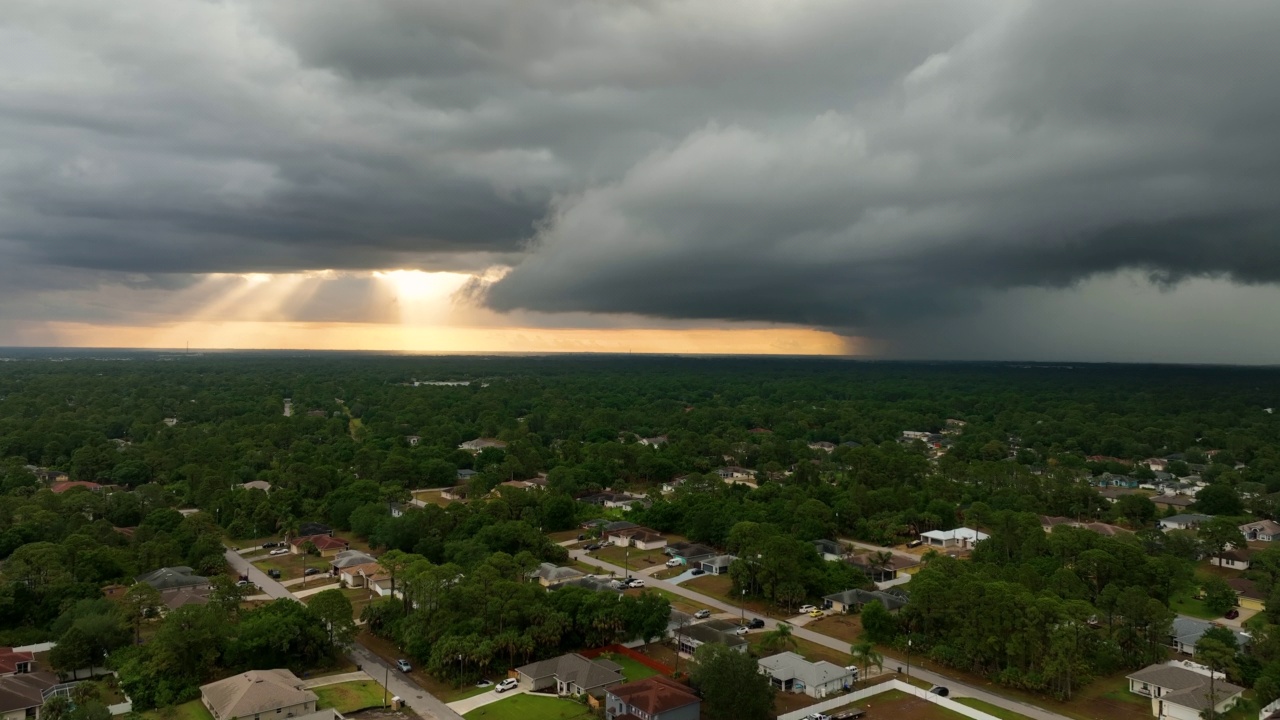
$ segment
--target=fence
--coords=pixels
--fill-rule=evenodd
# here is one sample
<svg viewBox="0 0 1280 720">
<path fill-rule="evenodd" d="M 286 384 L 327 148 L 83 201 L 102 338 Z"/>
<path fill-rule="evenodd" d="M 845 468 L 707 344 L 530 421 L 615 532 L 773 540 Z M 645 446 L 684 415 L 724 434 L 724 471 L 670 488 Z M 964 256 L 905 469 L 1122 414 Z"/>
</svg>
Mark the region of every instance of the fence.
<svg viewBox="0 0 1280 720">
<path fill-rule="evenodd" d="M 1000 720 L 992 715 L 931 693 L 926 690 L 899 680 L 890 680 L 852 693 L 829 699 L 793 712 L 778 716 L 778 720 L 800 720 L 813 713 L 837 709 L 890 690 L 896 690 L 915 696 L 976 720 Z"/>
<path fill-rule="evenodd" d="M 666 676 L 670 676 L 674 673 L 674 669 L 637 651 L 616 644 L 590 650 L 583 650 L 580 654 L 589 659 L 593 659 L 607 653 L 612 653 L 630 658 Z"/>
</svg>

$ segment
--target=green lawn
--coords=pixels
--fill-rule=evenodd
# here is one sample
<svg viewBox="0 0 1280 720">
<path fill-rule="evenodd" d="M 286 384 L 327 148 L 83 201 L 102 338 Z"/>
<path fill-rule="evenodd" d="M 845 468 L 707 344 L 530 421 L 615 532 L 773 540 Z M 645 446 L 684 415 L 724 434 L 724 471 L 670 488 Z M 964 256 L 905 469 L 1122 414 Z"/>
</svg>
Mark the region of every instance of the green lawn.
<svg viewBox="0 0 1280 720">
<path fill-rule="evenodd" d="M 1185 594 L 1172 597 L 1171 609 L 1178 613 L 1201 619 L 1212 620 L 1218 620 L 1221 616 L 1208 610 L 1205 606 L 1203 601 L 1197 600 L 1190 594 Z"/>
<path fill-rule="evenodd" d="M 317 708 L 334 708 L 341 713 L 347 713 L 374 707 L 383 707 L 384 691 L 381 685 L 371 680 L 360 680 L 313 688 L 318 697 Z"/>
<path fill-rule="evenodd" d="M 462 716 L 468 720 L 588 720 L 593 717 L 589 709 L 583 704 L 570 700 L 525 694 L 521 694 L 475 709 Z"/>
<path fill-rule="evenodd" d="M 632 682 L 644 679 L 659 674 L 658 671 L 654 670 L 632 658 L 617 654 L 611 653 L 605 653 L 602 657 L 619 665 L 622 669 L 622 673 L 628 682 Z"/>
<path fill-rule="evenodd" d="M 143 717 L 147 720 L 213 720 L 212 716 L 200 700 L 194 700 L 177 706 L 144 712 Z"/>
<path fill-rule="evenodd" d="M 1003 720 L 1028 720 L 1027 716 L 991 704 L 974 698 L 956 698 L 955 702 L 978 710 Z"/>
</svg>

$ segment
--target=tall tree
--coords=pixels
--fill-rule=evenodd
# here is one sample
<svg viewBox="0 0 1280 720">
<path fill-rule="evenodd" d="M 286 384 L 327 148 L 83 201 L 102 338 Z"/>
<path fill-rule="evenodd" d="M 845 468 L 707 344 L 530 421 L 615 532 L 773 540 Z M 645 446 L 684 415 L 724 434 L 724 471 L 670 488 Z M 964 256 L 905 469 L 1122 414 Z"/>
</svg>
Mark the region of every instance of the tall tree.
<svg viewBox="0 0 1280 720">
<path fill-rule="evenodd" d="M 1218 716 L 1216 705 L 1220 702 L 1217 693 L 1217 677 L 1218 673 L 1225 674 L 1235 670 L 1236 648 L 1220 639 L 1207 633 L 1197 641 L 1195 648 L 1195 658 L 1210 669 L 1210 686 L 1208 699 L 1208 705 L 1203 716 L 1208 720 L 1215 720 Z"/>
<path fill-rule="evenodd" d="M 764 634 L 761 639 L 761 647 L 770 652 L 782 650 L 793 650 L 797 645 L 795 637 L 793 635 L 791 624 L 779 622 L 774 629 Z"/>
<path fill-rule="evenodd" d="M 336 646 L 344 647 L 350 644 L 356 633 L 356 627 L 353 618 L 353 608 L 348 598 L 338 589 L 331 589 L 320 592 L 307 603 L 310 610 L 318 616 L 327 628 L 330 642 Z"/>
<path fill-rule="evenodd" d="M 883 670 L 883 655 L 877 652 L 873 643 L 866 641 L 860 641 L 851 645 L 850 650 L 851 657 L 854 663 L 860 665 L 862 669 L 862 680 L 868 680 L 868 673 L 870 665 L 874 665 L 879 669 Z"/>
<path fill-rule="evenodd" d="M 703 711 L 709 720 L 768 720 L 774 716 L 772 710 L 774 691 L 767 677 L 759 673 L 757 661 L 746 654 L 735 651 L 720 643 L 711 643 L 698 647 L 694 656 L 696 664 L 690 676 L 691 682 L 701 692 L 704 702 Z"/>
</svg>

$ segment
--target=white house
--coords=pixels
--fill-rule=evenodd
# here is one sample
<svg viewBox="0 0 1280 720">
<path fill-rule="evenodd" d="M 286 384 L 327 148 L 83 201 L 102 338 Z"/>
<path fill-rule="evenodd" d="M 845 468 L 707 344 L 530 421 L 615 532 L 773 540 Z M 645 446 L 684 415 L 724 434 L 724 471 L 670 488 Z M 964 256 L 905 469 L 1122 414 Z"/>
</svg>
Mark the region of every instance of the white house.
<svg viewBox="0 0 1280 720">
<path fill-rule="evenodd" d="M 1128 676 L 1132 693 L 1150 698 L 1153 715 L 1160 720 L 1200 720 L 1202 712 L 1212 706 L 1217 713 L 1225 713 L 1237 703 L 1244 689 L 1220 677 L 1213 682 L 1213 698 L 1210 693 L 1211 679 L 1208 675 L 1185 668 L 1171 665 L 1151 665 Z"/>
<path fill-rule="evenodd" d="M 1159 520 L 1158 525 L 1163 530 L 1193 530 L 1201 524 L 1207 522 L 1212 519 L 1212 516 L 1200 514 L 1179 514 Z"/>
<path fill-rule="evenodd" d="M 477 438 L 472 440 L 466 441 L 460 444 L 458 448 L 473 453 L 477 453 L 486 448 L 504 449 L 508 446 L 505 442 L 492 438 Z"/>
<path fill-rule="evenodd" d="M 1237 548 L 1233 548 L 1218 554 L 1210 558 L 1210 563 L 1220 567 L 1243 571 L 1249 569 L 1250 565 L 1250 555 L 1246 549 Z"/>
<path fill-rule="evenodd" d="M 939 530 L 925 532 L 920 534 L 921 543 L 935 547 L 953 547 L 968 548 L 988 538 L 988 534 L 966 527 L 956 528 L 956 529 L 943 531 Z"/>
<path fill-rule="evenodd" d="M 851 687 L 856 680 L 856 671 L 825 661 L 811 662 L 796 653 L 788 651 L 760 659 L 758 665 L 760 674 L 769 676 L 771 684 L 778 689 L 789 692 L 802 692 L 810 697 L 823 698 Z"/>
<path fill-rule="evenodd" d="M 1246 540 L 1257 541 L 1272 542 L 1280 539 L 1280 523 L 1268 519 L 1264 519 L 1239 526 L 1239 528 Z"/>
</svg>

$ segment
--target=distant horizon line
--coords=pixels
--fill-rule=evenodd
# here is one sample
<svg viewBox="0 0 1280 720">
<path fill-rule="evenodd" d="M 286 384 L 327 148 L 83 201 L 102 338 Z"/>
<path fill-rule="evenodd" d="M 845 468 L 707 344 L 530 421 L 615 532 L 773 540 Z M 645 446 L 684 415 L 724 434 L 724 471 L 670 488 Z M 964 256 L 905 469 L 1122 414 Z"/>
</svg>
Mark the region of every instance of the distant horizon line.
<svg viewBox="0 0 1280 720">
<path fill-rule="evenodd" d="M 1134 366 L 1155 365 L 1169 367 L 1270 369 L 1280 367 L 1280 363 L 1234 363 L 1145 361 L 1129 360 L 1045 360 L 1023 359 L 958 359 L 860 356 L 856 355 L 743 353 L 652 352 L 586 351 L 419 351 L 407 350 L 274 348 L 144 348 L 66 346 L 0 346 L 0 353 L 13 352 L 22 354 L 68 352 L 79 353 L 131 353 L 161 355 L 244 354 L 364 355 L 369 356 L 418 357 L 589 357 L 712 358 L 798 359 L 876 363 L 929 364 L 961 364 L 1032 365 L 1046 369 L 1057 367 L 1068 370 L 1077 365 Z"/>
</svg>

